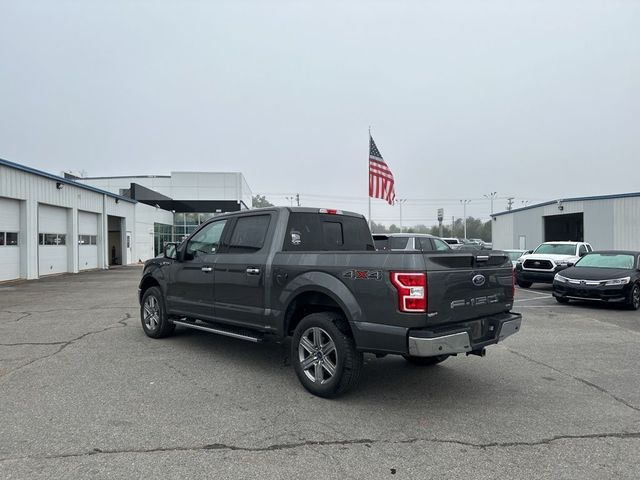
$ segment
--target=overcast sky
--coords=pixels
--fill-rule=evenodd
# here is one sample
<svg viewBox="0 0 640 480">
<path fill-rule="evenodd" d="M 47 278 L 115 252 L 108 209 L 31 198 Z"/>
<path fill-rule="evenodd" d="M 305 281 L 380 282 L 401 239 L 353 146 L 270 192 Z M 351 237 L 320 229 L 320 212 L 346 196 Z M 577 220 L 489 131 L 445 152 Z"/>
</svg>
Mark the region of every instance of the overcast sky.
<svg viewBox="0 0 640 480">
<path fill-rule="evenodd" d="M 242 171 L 254 193 L 262 193 L 275 203 L 286 203 L 284 196 L 300 192 L 303 205 L 345 208 L 367 213 L 368 126 L 395 176 L 397 197 L 408 199 L 403 210 L 404 224 L 434 223 L 437 207 L 444 207 L 446 217 L 463 213 L 458 199 L 472 199 L 467 214 L 488 218 L 489 204 L 482 196 L 496 190 L 499 197 L 516 196 L 515 204 L 573 196 L 640 191 L 640 1 L 451 1 L 240 1 L 0 1 L 0 157 L 55 173 L 65 170 L 84 170 L 91 176 L 168 173 L 173 170 Z M 374 199 L 373 220 L 388 223 L 398 220 L 399 209 Z M 496 200 L 495 211 L 503 210 L 506 200 Z"/>
</svg>

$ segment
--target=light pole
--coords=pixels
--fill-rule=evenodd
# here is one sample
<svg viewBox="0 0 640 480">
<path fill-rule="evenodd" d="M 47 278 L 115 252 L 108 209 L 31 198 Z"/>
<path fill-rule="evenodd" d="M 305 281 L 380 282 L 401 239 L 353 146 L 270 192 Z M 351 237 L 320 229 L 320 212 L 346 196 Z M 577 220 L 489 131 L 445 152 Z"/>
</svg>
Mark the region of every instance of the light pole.
<svg viewBox="0 0 640 480">
<path fill-rule="evenodd" d="M 464 235 L 464 239 L 468 238 L 467 237 L 467 224 L 466 209 L 466 205 L 472 201 L 468 200 L 464 199 L 466 200 L 460 200 L 460 202 L 463 206 L 463 217 Z"/>
<path fill-rule="evenodd" d="M 292 196 L 286 196 L 285 199 L 289 201 L 290 201 L 290 206 L 293 207 L 293 205 L 294 197 Z"/>
<path fill-rule="evenodd" d="M 491 214 L 495 213 L 494 212 L 494 199 L 496 198 L 497 192 L 491 192 L 491 193 L 487 195 L 488 194 L 483 195 L 485 198 L 490 199 L 491 205 Z"/>
<path fill-rule="evenodd" d="M 400 217 L 399 222 L 400 232 L 401 234 L 403 230 L 402 221 L 402 205 L 408 200 L 406 199 L 398 199 L 394 200 L 399 204 L 400 210 Z"/>
</svg>

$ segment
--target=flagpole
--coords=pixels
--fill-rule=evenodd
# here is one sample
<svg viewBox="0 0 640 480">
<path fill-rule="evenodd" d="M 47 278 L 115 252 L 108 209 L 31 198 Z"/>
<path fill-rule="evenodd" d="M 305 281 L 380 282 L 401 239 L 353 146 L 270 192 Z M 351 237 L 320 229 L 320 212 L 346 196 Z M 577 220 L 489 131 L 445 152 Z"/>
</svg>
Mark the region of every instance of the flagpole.
<svg viewBox="0 0 640 480">
<path fill-rule="evenodd" d="M 370 230 L 372 230 L 373 222 L 372 223 L 371 212 L 371 195 L 369 189 L 368 192 L 368 217 Z M 369 145 L 371 141 L 371 135 L 370 130 L 371 132 L 371 128 L 369 125 Z M 370 174 L 368 173 L 367 177 L 370 184 Z"/>
</svg>

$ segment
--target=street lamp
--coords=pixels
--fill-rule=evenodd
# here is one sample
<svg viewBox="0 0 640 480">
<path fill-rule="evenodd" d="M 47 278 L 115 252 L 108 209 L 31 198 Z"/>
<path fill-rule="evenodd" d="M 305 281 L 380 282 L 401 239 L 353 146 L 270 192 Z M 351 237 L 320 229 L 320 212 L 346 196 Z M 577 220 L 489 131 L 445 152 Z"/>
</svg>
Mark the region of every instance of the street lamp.
<svg viewBox="0 0 640 480">
<path fill-rule="evenodd" d="M 399 220 L 400 232 L 401 234 L 403 230 L 402 221 L 402 205 L 408 200 L 406 199 L 396 199 L 395 201 L 398 205 L 399 203 L 400 211 L 400 218 Z"/>
<path fill-rule="evenodd" d="M 488 194 L 483 195 L 485 198 L 490 199 L 491 203 L 491 214 L 495 213 L 494 212 L 493 200 L 496 198 L 497 192 L 491 192 L 491 193 L 487 195 Z"/>
<path fill-rule="evenodd" d="M 470 203 L 472 201 L 470 200 L 464 199 L 466 200 L 460 200 L 460 202 L 463 206 L 463 213 L 464 221 L 463 219 L 464 233 L 464 239 L 468 238 L 467 237 L 467 222 L 466 209 L 466 205 Z"/>
<path fill-rule="evenodd" d="M 290 201 L 290 206 L 293 207 L 293 205 L 294 197 L 292 196 L 286 196 L 285 199 Z"/>
</svg>

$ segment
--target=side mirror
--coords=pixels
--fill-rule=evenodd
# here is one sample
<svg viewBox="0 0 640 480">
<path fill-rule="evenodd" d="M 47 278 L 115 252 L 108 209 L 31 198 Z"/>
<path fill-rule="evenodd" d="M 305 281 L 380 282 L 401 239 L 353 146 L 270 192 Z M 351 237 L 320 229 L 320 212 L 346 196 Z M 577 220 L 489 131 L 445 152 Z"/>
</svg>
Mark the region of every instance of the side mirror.
<svg viewBox="0 0 640 480">
<path fill-rule="evenodd" d="M 586 252 L 580 252 L 579 255 L 579 257 L 583 257 L 588 253 Z"/>
<path fill-rule="evenodd" d="M 573 262 L 567 262 L 567 268 L 572 267 L 576 264 Z"/>
<path fill-rule="evenodd" d="M 178 244 L 176 243 L 166 243 L 164 249 L 164 257 L 169 259 L 176 260 L 178 259 L 177 248 Z"/>
<path fill-rule="evenodd" d="M 529 250 L 525 253 L 528 254 L 532 254 L 533 252 L 533 250 Z"/>
</svg>

